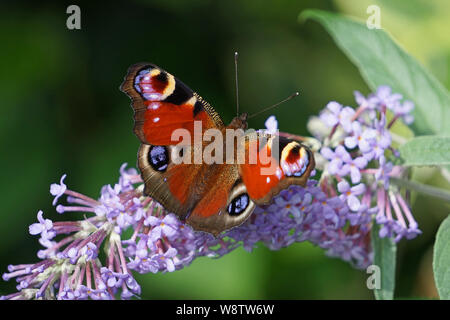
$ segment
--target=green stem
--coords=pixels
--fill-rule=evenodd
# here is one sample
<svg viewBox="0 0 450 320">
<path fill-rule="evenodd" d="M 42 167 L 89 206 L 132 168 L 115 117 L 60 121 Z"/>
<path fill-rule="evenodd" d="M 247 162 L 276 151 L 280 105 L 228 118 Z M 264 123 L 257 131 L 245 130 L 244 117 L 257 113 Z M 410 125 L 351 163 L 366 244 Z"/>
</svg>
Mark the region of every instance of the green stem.
<svg viewBox="0 0 450 320">
<path fill-rule="evenodd" d="M 447 191 L 440 188 L 435 187 L 416 182 L 415 181 L 407 180 L 399 178 L 391 177 L 390 180 L 393 183 L 398 186 L 403 187 L 434 197 L 441 199 L 445 201 L 450 202 L 450 192 Z"/>
</svg>

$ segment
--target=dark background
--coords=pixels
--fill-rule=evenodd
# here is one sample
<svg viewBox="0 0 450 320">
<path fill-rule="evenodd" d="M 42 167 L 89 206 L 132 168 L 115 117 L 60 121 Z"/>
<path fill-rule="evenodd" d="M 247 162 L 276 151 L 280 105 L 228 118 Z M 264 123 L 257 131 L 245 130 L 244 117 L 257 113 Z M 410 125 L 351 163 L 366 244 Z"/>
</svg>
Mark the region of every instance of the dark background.
<svg viewBox="0 0 450 320">
<path fill-rule="evenodd" d="M 381 6 L 381 25 L 449 88 L 450 38 L 450 6 L 448 1 L 364 1 L 282 1 L 142 0 L 114 2 L 1 2 L 0 7 L 0 167 L 1 173 L 0 196 L 0 271 L 5 272 L 8 265 L 35 261 L 39 243 L 27 231 L 29 224 L 35 222 L 38 209 L 44 210 L 46 217 L 54 220 L 81 219 L 81 214 L 58 216 L 51 204 L 49 185 L 66 173 L 69 188 L 97 198 L 102 185 L 116 182 L 120 165 L 125 162 L 135 166 L 138 141 L 132 132 L 132 112 L 129 99 L 118 89 L 129 65 L 142 61 L 153 62 L 175 75 L 210 102 L 228 123 L 235 114 L 234 51 L 239 51 L 240 111 L 253 112 L 278 101 L 297 90 L 301 92 L 299 97 L 274 111 L 282 131 L 307 135 L 306 124 L 309 116 L 317 114 L 331 99 L 354 106 L 353 90 L 370 93 L 358 71 L 338 49 L 323 28 L 314 22 L 297 23 L 298 13 L 307 8 L 319 8 L 367 19 L 366 9 L 371 3 Z M 322 299 L 327 298 L 358 299 L 373 298 L 366 286 L 367 274 L 339 260 L 326 257 L 321 249 L 304 242 L 274 252 L 261 246 L 251 254 L 240 249 L 218 260 L 201 258 L 185 269 L 174 273 L 137 276 L 143 288 L 142 298 L 209 299 Z M 448 212 L 448 206 L 431 198 L 414 196 L 413 211 L 424 234 L 412 241 L 402 241 L 398 248 L 397 298 L 436 297 L 431 270 L 432 245 L 438 225 Z M 66 9 L 72 3 L 81 7 L 81 30 L 68 30 Z M 417 171 L 418 180 L 440 186 L 449 186 L 433 169 Z M 260 129 L 269 113 L 251 119 L 249 126 Z M 14 291 L 15 281 L 0 284 L 0 295 Z"/>
</svg>

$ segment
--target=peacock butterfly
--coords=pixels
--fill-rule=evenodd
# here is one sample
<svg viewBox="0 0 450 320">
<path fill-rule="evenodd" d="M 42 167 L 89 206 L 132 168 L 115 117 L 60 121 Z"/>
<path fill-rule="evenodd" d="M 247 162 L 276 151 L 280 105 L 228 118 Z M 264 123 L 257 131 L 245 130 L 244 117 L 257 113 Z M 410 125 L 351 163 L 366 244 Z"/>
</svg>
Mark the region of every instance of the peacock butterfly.
<svg viewBox="0 0 450 320">
<path fill-rule="evenodd" d="M 247 114 L 243 113 L 234 118 L 227 127 L 211 105 L 174 76 L 153 64 L 147 63 L 139 63 L 130 67 L 120 89 L 131 98 L 134 111 L 134 132 L 141 142 L 138 154 L 138 166 L 145 184 L 144 193 L 160 203 L 167 210 L 176 214 L 196 230 L 206 231 L 215 235 L 243 223 L 250 215 L 256 206 L 269 203 L 272 197 L 291 185 L 299 185 L 304 186 L 315 164 L 312 152 L 299 141 L 261 132 L 247 133 L 236 136 L 244 147 L 239 149 L 239 143 L 234 144 L 234 137 L 231 149 L 238 157 L 244 152 L 244 161 L 230 161 L 224 158 L 213 163 L 200 162 L 176 161 L 173 155 L 188 150 L 191 158 L 199 150 L 205 152 L 209 145 L 204 141 L 198 146 L 192 139 L 180 149 L 181 142 L 173 138 L 173 131 L 182 129 L 195 136 L 196 124 L 200 124 L 202 135 L 213 129 L 224 135 L 231 130 L 247 130 Z M 224 150 L 231 145 L 228 140 L 223 140 L 221 145 Z M 275 170 L 262 172 L 270 167 Z M 268 157 L 270 161 L 262 161 Z"/>
</svg>

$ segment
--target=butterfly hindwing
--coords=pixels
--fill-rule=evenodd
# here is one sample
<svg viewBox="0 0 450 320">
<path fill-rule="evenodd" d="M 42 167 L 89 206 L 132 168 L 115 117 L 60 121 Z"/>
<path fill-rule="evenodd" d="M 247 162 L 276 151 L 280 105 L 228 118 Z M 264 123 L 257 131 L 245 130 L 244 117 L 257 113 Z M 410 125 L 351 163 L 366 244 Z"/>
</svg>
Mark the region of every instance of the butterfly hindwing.
<svg viewBox="0 0 450 320">
<path fill-rule="evenodd" d="M 172 151 L 176 146 L 161 146 L 142 144 L 139 150 L 138 159 L 138 165 L 145 183 L 144 193 L 159 202 L 165 209 L 178 215 L 195 229 L 205 231 L 216 234 L 240 224 L 251 214 L 255 206 L 248 194 L 245 185 L 240 178 L 238 166 L 234 164 L 226 165 L 213 164 L 208 166 L 192 164 L 174 164 L 171 159 Z"/>
<path fill-rule="evenodd" d="M 245 141 L 245 150 L 249 157 L 245 163 L 240 165 L 240 174 L 251 198 L 257 204 L 265 204 L 269 202 L 273 196 L 277 195 L 281 190 L 286 188 L 293 184 L 298 185 L 305 186 L 308 178 L 315 165 L 314 158 L 310 150 L 299 141 L 285 138 L 277 135 L 266 135 L 262 138 L 259 134 L 256 138 L 250 138 Z M 256 153 L 256 161 L 252 162 L 250 158 L 252 153 Z"/>
</svg>

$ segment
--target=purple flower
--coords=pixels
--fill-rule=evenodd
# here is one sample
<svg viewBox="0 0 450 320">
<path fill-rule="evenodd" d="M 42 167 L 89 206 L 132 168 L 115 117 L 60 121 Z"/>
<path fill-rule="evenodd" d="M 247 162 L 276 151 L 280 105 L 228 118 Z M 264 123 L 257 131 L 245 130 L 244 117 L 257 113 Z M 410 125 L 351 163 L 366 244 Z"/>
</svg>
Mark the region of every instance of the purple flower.
<svg viewBox="0 0 450 320">
<path fill-rule="evenodd" d="M 50 193 L 55 197 L 52 203 L 54 207 L 56 204 L 58 200 L 65 192 L 67 188 L 67 187 L 64 183 L 64 179 L 66 178 L 66 174 L 65 174 L 61 177 L 59 185 L 55 183 L 50 185 Z"/>
<path fill-rule="evenodd" d="M 126 299 L 131 297 L 131 295 L 140 295 L 141 293 L 141 287 L 133 277 L 129 275 L 125 280 L 126 288 L 124 288 L 124 289 L 121 296 Z"/>
<path fill-rule="evenodd" d="M 328 170 L 330 174 L 335 175 L 335 174 L 344 175 L 348 174 L 348 172 L 341 172 L 344 163 L 351 162 L 351 157 L 349 153 L 345 149 L 343 146 L 339 145 L 334 151 L 327 147 L 323 147 L 320 152 L 326 159 L 330 160 L 328 166 Z"/>
<path fill-rule="evenodd" d="M 65 287 L 59 294 L 57 298 L 59 300 L 75 300 L 76 296 L 75 297 L 75 293 L 73 289 L 69 287 Z"/>
<path fill-rule="evenodd" d="M 174 248 L 170 248 L 164 253 L 157 253 L 150 257 L 151 261 L 152 261 L 159 266 L 159 270 L 171 272 L 175 271 L 175 265 L 174 258 L 175 258 L 177 254 L 177 250 Z"/>
<path fill-rule="evenodd" d="M 300 195 L 296 194 L 289 199 L 290 200 L 285 200 L 281 197 L 279 197 L 275 198 L 274 202 L 278 207 L 278 209 L 277 213 L 287 217 L 291 215 L 300 222 L 303 218 L 302 212 L 299 207 L 299 204 L 301 204 L 302 199 Z"/>
<path fill-rule="evenodd" d="M 402 118 L 403 122 L 408 125 L 412 123 L 414 121 L 414 117 L 411 113 L 414 108 L 414 103 L 410 101 L 406 101 L 402 104 L 396 105 L 393 109 L 394 114 L 396 118 Z"/>
<path fill-rule="evenodd" d="M 270 116 L 265 122 L 266 132 L 270 134 L 275 134 L 278 130 L 278 122 L 275 117 L 276 116 Z"/>
<path fill-rule="evenodd" d="M 101 277 L 105 284 L 110 288 L 120 288 L 126 279 L 130 277 L 130 275 L 121 273 L 115 272 L 105 267 L 101 267 Z"/>
<path fill-rule="evenodd" d="M 111 300 L 111 296 L 107 290 L 105 289 L 95 289 L 82 285 L 81 284 L 77 290 L 76 294 L 79 298 L 77 299 L 82 300 L 88 298 L 88 297 L 94 300 Z"/>
<path fill-rule="evenodd" d="M 352 149 L 358 146 L 359 150 L 364 154 L 370 152 L 372 148 L 372 144 L 376 137 L 376 133 L 374 129 L 369 128 L 363 129 L 362 125 L 358 122 L 352 122 L 352 135 L 345 138 L 344 143 L 347 148 Z"/>
<path fill-rule="evenodd" d="M 97 246 L 93 243 L 91 242 L 89 242 L 79 250 L 79 255 L 85 255 L 86 257 L 86 261 L 89 261 L 94 259 L 97 258 L 98 254 L 98 250 Z"/>
<path fill-rule="evenodd" d="M 328 165 L 328 169 L 329 173 L 333 175 L 337 174 L 344 177 L 350 174 L 352 183 L 356 183 L 360 182 L 361 178 L 361 174 L 360 170 L 365 168 L 367 164 L 367 160 L 362 156 L 357 157 L 353 158 L 343 146 L 339 145 L 334 152 L 330 148 L 326 147 L 322 148 L 321 153 L 326 159 L 330 160 L 330 163 Z"/>
<path fill-rule="evenodd" d="M 342 167 L 340 171 L 341 175 L 346 176 L 349 172 L 351 179 L 352 183 L 359 183 L 361 180 L 361 172 L 360 170 L 365 168 L 367 165 L 367 160 L 365 157 L 361 156 L 359 157 L 354 158 L 356 159 L 349 159 Z"/>
<path fill-rule="evenodd" d="M 395 110 L 398 106 L 400 103 L 401 98 L 402 100 L 402 94 L 392 93 L 391 87 L 387 86 L 380 86 L 375 94 L 375 97 L 377 100 L 378 105 L 387 107 L 388 109 Z"/>
<path fill-rule="evenodd" d="M 35 223 L 29 226 L 29 232 L 31 235 L 35 235 L 40 234 L 43 238 L 50 239 L 54 237 L 55 233 L 53 229 L 53 222 L 49 219 L 44 219 L 43 216 L 43 211 L 39 210 L 37 214 L 37 216 L 39 223 Z"/>
<path fill-rule="evenodd" d="M 153 227 L 150 234 L 150 238 L 153 242 L 165 236 L 167 237 L 171 237 L 176 234 L 176 230 L 178 227 L 178 220 L 174 214 L 168 214 L 162 219 L 152 216 L 147 217 L 144 223 L 145 224 Z"/>
<path fill-rule="evenodd" d="M 119 170 L 120 174 L 119 183 L 118 183 L 122 191 L 127 191 L 133 190 L 133 184 L 140 181 L 140 177 L 136 169 L 132 168 L 126 169 L 127 165 L 127 163 L 123 163 Z"/>
<path fill-rule="evenodd" d="M 365 158 L 369 161 L 374 159 L 376 160 L 380 160 L 380 158 L 384 156 L 385 150 L 391 146 L 392 139 L 390 134 L 386 127 L 386 117 L 382 113 L 380 119 L 375 119 L 373 120 L 375 132 L 375 138 L 372 142 L 370 151 L 363 154 Z"/>
<path fill-rule="evenodd" d="M 367 98 L 358 91 L 355 91 L 354 94 L 355 100 L 359 106 L 361 108 L 367 113 L 369 114 L 369 119 L 374 119 L 376 116 L 376 110 L 378 106 L 378 99 L 373 95 L 369 95 Z"/>
<path fill-rule="evenodd" d="M 119 228 L 119 230 L 122 230 L 127 228 L 132 225 L 135 221 L 134 217 L 128 213 L 124 211 L 119 211 L 118 215 L 116 217 L 116 221 L 117 225 Z M 141 214 L 142 214 L 140 211 L 138 212 Z"/>
<path fill-rule="evenodd" d="M 35 223 L 29 226 L 29 233 L 33 235 L 40 234 L 41 236 L 39 240 L 40 244 L 48 248 L 53 246 L 54 242 L 50 240 L 55 237 L 56 233 L 56 232 L 53 227 L 53 222 L 49 219 L 44 219 L 43 217 L 43 213 L 40 209 L 37 215 L 37 216 L 39 223 Z"/>
<path fill-rule="evenodd" d="M 341 125 L 346 132 L 350 132 L 352 130 L 351 126 L 352 122 L 352 118 L 355 113 L 354 109 L 350 107 L 342 107 L 342 105 L 334 101 L 327 103 L 326 109 L 320 115 L 321 120 L 329 127 L 333 127 L 337 125 Z"/>
<path fill-rule="evenodd" d="M 352 211 L 358 211 L 360 207 L 361 203 L 357 196 L 358 196 L 364 193 L 366 189 L 365 185 L 361 183 L 351 188 L 349 184 L 346 180 L 342 180 L 342 181 L 338 183 L 337 187 L 339 191 L 341 194 L 340 198 L 345 201 L 347 202 L 347 204 Z"/>
</svg>

